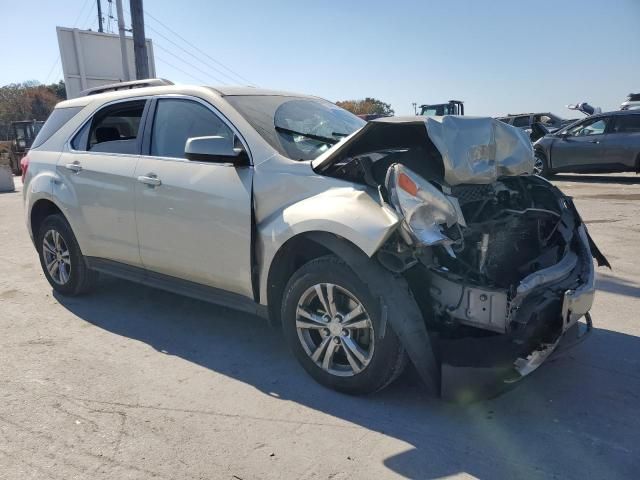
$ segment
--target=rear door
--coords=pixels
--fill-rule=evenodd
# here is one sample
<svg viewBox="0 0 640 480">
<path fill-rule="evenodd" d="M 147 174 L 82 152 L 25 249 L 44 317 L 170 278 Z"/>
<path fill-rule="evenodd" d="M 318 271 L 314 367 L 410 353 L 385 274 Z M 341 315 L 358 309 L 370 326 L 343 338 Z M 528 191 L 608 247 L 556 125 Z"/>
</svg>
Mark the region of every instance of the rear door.
<svg viewBox="0 0 640 480">
<path fill-rule="evenodd" d="M 68 206 L 72 223 L 82 240 L 83 254 L 111 260 L 135 266 L 140 265 L 135 219 L 134 200 L 135 183 L 134 174 L 141 146 L 142 119 L 147 105 L 147 98 L 113 102 L 101 108 L 84 125 L 71 140 L 70 149 L 61 156 L 58 162 L 57 169 L 75 200 Z"/>
<path fill-rule="evenodd" d="M 603 143 L 606 150 L 606 161 L 622 169 L 635 171 L 638 166 L 638 161 L 640 158 L 640 112 L 621 115 L 617 115 L 612 118 L 612 126 Z"/>
<path fill-rule="evenodd" d="M 611 119 L 607 117 L 596 117 L 587 119 L 567 130 L 565 135 L 557 139 L 553 144 L 551 154 L 551 163 L 554 170 L 565 170 L 580 166 L 584 170 L 595 169 L 606 162 L 604 144 Z"/>
<path fill-rule="evenodd" d="M 234 141 L 235 128 L 209 104 L 197 98 L 182 96 L 168 96 L 155 98 L 149 116 L 154 119 L 150 129 L 145 129 L 144 153 L 136 169 L 136 214 L 141 256 L 145 268 L 151 271 L 252 297 L 250 252 L 251 240 L 251 209 L 252 167 L 188 160 L 184 156 L 185 143 L 190 137 L 219 136 Z"/>
</svg>

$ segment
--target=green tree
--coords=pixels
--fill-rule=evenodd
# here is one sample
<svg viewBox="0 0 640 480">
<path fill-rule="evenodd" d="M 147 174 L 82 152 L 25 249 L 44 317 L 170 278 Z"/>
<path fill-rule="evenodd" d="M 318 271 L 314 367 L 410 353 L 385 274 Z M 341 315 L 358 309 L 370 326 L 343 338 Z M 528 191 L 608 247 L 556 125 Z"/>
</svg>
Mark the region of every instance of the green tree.
<svg viewBox="0 0 640 480">
<path fill-rule="evenodd" d="M 355 100 L 345 100 L 336 102 L 337 105 L 357 115 L 377 114 L 389 116 L 394 114 L 394 110 L 392 109 L 391 105 L 380 100 L 370 97 L 366 97 L 365 99 Z"/>
<path fill-rule="evenodd" d="M 29 120 L 45 120 L 59 101 L 66 99 L 65 85 L 63 81 L 46 86 L 34 81 L 27 81 L 22 83 L 6 85 L 0 88 L 0 140 L 8 139 L 10 123 L 14 121 Z"/>
</svg>

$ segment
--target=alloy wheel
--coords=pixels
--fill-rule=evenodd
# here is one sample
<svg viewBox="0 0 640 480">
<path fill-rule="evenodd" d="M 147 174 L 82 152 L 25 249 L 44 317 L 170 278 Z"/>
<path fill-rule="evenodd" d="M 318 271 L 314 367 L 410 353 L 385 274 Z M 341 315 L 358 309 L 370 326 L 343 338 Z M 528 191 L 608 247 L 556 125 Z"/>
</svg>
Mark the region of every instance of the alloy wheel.
<svg viewBox="0 0 640 480">
<path fill-rule="evenodd" d="M 58 231 L 51 229 L 46 232 L 43 238 L 43 242 L 42 246 L 44 259 L 46 268 L 50 276 L 54 282 L 60 285 L 64 285 L 70 280 L 71 266 L 70 252 L 64 239 Z"/>
<path fill-rule="evenodd" d="M 544 161 L 540 156 L 536 154 L 534 158 L 534 165 L 533 172 L 535 175 L 542 176 L 544 171 Z"/>
<path fill-rule="evenodd" d="M 353 294 L 343 287 L 329 283 L 321 283 L 308 288 L 300 298 L 296 311 L 296 328 L 299 339 L 305 351 L 318 367 L 330 374 L 345 377 L 356 375 L 364 370 L 369 364 L 373 356 L 375 340 L 373 324 L 363 305 Z"/>
</svg>

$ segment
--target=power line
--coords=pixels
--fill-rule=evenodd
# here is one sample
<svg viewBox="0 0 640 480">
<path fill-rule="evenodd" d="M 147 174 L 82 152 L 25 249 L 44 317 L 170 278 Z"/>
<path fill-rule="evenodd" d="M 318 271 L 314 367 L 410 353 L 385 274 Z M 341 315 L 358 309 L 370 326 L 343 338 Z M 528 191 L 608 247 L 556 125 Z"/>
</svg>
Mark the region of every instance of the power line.
<svg viewBox="0 0 640 480">
<path fill-rule="evenodd" d="M 226 83 L 190 62 L 179 56 L 169 50 L 156 42 L 154 46 L 159 48 L 163 51 L 182 62 L 187 65 L 197 70 L 209 78 L 213 79 L 217 82 L 219 82 L 226 85 Z M 204 82 L 207 83 L 209 82 Z"/>
<path fill-rule="evenodd" d="M 156 40 L 155 44 L 161 49 L 165 51 L 174 57 L 194 68 L 204 74 L 208 77 L 213 79 L 217 82 L 223 84 L 227 84 L 228 82 L 219 78 L 216 74 L 222 75 L 233 83 L 239 82 L 238 80 L 230 76 L 224 72 L 208 63 L 179 44 L 149 24 L 146 24 L 145 27 L 153 32 L 194 59 L 195 59 L 198 65 L 202 65 L 207 68 L 217 73 L 215 74 L 203 70 L 192 63 L 188 62 L 181 57 L 176 55 L 160 44 L 158 44 Z M 130 14 L 129 10 L 125 6 L 125 10 Z M 148 15 L 148 12 L 144 13 Z"/>
<path fill-rule="evenodd" d="M 85 0 L 85 2 L 79 12 L 74 22 L 73 23 L 72 28 L 75 28 L 78 23 L 78 21 L 80 18 L 86 7 L 92 0 Z"/>
<path fill-rule="evenodd" d="M 94 12 L 97 8 L 95 2 L 89 10 L 88 14 L 84 17 L 83 21 L 79 24 L 79 25 L 81 29 L 83 25 L 87 25 L 86 29 L 89 29 L 97 18 L 97 13 L 94 14 Z M 87 24 L 90 18 L 93 16 L 95 15 L 95 19 Z"/>
<path fill-rule="evenodd" d="M 61 59 L 60 55 L 58 54 L 55 61 L 52 65 L 46 77 L 45 78 L 44 85 L 48 84 L 49 79 L 54 71 L 55 67 L 57 66 Z"/>
<path fill-rule="evenodd" d="M 194 49 L 234 75 L 238 78 L 247 83 L 253 86 L 252 82 L 247 79 L 214 58 L 195 45 L 190 42 L 159 20 L 154 16 L 146 10 L 145 11 L 146 15 L 151 18 L 170 32 Z"/>
<path fill-rule="evenodd" d="M 209 83 L 183 70 L 158 56 L 156 56 L 156 58 L 160 63 L 164 63 L 164 64 L 185 75 L 195 80 L 199 83 L 204 84 Z"/>
<path fill-rule="evenodd" d="M 202 59 L 192 53 L 157 30 L 151 26 L 147 24 L 147 28 L 166 40 L 193 58 L 200 62 L 207 67 L 235 83 L 237 80 L 220 70 L 202 61 Z"/>
</svg>

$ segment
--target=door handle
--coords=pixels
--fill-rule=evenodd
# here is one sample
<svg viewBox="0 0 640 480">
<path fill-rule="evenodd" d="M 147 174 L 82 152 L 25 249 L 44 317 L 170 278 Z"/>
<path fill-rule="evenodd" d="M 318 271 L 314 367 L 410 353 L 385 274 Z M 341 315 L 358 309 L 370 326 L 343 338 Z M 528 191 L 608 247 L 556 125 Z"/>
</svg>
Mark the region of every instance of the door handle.
<svg viewBox="0 0 640 480">
<path fill-rule="evenodd" d="M 139 176 L 138 175 L 137 180 L 142 183 L 153 187 L 160 186 L 162 183 L 160 179 L 159 178 L 158 179 L 156 174 L 150 173 L 148 174 L 143 176 Z"/>
<path fill-rule="evenodd" d="M 65 165 L 65 168 L 76 173 L 79 173 L 83 169 L 81 165 L 78 161 L 74 161 L 73 163 L 69 163 Z"/>
</svg>

